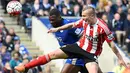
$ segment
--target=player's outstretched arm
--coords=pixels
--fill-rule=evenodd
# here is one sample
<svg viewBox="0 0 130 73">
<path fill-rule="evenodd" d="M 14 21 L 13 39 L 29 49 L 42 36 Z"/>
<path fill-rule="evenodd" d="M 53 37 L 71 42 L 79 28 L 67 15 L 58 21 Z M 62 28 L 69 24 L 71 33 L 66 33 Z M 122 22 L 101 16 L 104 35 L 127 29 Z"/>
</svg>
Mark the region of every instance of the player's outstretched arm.
<svg viewBox="0 0 130 73">
<path fill-rule="evenodd" d="M 119 63 L 125 67 L 127 67 L 127 66 L 122 57 L 115 45 L 114 41 L 110 41 L 112 42 L 108 43 L 110 46 L 113 52 L 115 53 L 119 60 Z"/>
<path fill-rule="evenodd" d="M 58 31 L 67 29 L 72 28 L 74 23 L 70 23 L 56 28 L 52 28 L 47 32 L 49 33 L 53 33 Z"/>
</svg>

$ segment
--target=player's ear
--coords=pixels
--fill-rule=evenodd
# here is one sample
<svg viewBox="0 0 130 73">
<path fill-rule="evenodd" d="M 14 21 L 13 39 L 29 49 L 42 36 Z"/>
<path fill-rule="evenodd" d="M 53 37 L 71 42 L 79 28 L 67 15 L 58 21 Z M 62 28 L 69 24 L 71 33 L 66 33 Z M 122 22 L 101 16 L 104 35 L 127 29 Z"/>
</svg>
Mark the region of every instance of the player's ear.
<svg viewBox="0 0 130 73">
<path fill-rule="evenodd" d="M 94 18 L 96 16 L 93 14 L 91 14 L 91 18 Z"/>
</svg>

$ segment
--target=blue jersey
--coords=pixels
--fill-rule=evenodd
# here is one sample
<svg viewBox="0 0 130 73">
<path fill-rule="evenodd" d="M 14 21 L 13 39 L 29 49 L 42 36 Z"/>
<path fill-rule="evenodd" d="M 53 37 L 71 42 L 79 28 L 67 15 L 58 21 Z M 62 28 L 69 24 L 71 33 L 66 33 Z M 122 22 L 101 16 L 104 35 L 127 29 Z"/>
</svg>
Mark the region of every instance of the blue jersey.
<svg viewBox="0 0 130 73">
<path fill-rule="evenodd" d="M 71 28 L 73 29 L 62 30 L 55 33 L 55 35 L 58 41 L 60 46 L 61 46 L 74 43 L 78 41 L 82 33 L 82 30 L 84 29 L 80 28 Z M 81 59 L 67 59 L 66 63 L 73 64 L 73 65 L 77 65 L 84 66 L 84 61 Z M 61 26 L 66 24 L 72 22 L 72 21 L 66 19 L 62 19 L 62 22 Z M 70 49 L 71 49 L 71 48 L 70 47 Z"/>
<path fill-rule="evenodd" d="M 65 44 L 70 44 L 74 43 L 78 41 L 82 33 L 82 27 L 81 29 L 79 28 L 71 28 L 73 29 L 61 30 L 55 33 L 55 35 L 58 41 L 60 46 L 67 45 Z M 61 26 L 66 24 L 72 22 L 72 21 L 66 19 L 62 19 L 62 23 Z"/>
</svg>

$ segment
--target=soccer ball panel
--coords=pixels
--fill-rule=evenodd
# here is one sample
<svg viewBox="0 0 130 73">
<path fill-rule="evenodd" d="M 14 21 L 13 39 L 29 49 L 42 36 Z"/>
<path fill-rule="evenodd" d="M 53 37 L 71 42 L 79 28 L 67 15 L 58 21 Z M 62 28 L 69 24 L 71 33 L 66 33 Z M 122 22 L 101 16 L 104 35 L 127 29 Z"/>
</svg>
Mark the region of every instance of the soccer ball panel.
<svg viewBox="0 0 130 73">
<path fill-rule="evenodd" d="M 18 14 L 16 15 L 20 14 L 21 10 L 22 12 L 22 5 L 17 1 L 10 1 L 7 5 L 6 9 L 9 14 L 15 14 L 13 15 Z"/>
</svg>

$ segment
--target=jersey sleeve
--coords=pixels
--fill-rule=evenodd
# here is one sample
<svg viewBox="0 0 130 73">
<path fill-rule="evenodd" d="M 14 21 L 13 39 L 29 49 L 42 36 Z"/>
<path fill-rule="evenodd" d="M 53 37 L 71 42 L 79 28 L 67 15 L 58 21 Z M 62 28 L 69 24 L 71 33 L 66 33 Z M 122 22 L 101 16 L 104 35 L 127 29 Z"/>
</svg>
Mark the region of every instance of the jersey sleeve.
<svg viewBox="0 0 130 73">
<path fill-rule="evenodd" d="M 81 19 L 75 22 L 74 23 L 74 27 L 79 28 L 83 27 L 83 20 Z"/>
<path fill-rule="evenodd" d="M 99 19 L 99 26 L 101 26 L 101 27 L 103 31 L 102 30 L 103 36 L 103 37 L 108 43 L 114 40 L 115 39 L 112 33 L 109 29 L 107 25 L 103 20 Z"/>
<path fill-rule="evenodd" d="M 104 30 L 104 37 L 105 39 L 108 43 L 114 40 L 115 39 L 112 33 L 107 26 Z"/>
<path fill-rule="evenodd" d="M 79 37 L 81 36 L 83 32 L 83 28 L 73 28 L 75 29 L 71 29 L 70 32 L 70 33 L 75 35 Z"/>
<path fill-rule="evenodd" d="M 112 33 L 108 34 L 105 34 L 105 40 L 108 42 L 110 42 L 114 40 L 115 39 Z"/>
</svg>

